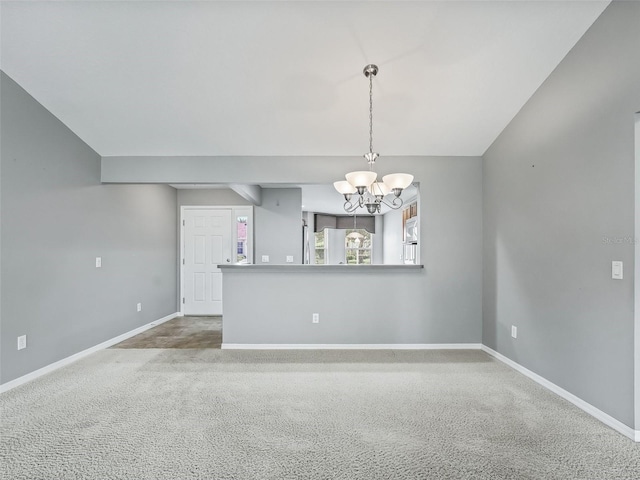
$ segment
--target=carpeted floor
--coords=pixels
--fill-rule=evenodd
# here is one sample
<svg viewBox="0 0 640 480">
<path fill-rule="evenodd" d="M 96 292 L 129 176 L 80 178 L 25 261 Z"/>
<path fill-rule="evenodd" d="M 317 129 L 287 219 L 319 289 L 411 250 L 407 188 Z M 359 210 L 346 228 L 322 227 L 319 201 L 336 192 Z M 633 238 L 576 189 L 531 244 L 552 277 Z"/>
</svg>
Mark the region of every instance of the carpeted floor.
<svg viewBox="0 0 640 480">
<path fill-rule="evenodd" d="M 139 334 L 115 345 L 112 348 L 221 348 L 222 336 L 222 316 L 186 316 L 175 318 Z"/>
<path fill-rule="evenodd" d="M 480 351 L 259 351 L 138 349 L 107 349 L 0 396 L 0 478 L 5 479 L 371 479 L 640 479 L 640 446 L 605 426 L 577 408 Z"/>
</svg>

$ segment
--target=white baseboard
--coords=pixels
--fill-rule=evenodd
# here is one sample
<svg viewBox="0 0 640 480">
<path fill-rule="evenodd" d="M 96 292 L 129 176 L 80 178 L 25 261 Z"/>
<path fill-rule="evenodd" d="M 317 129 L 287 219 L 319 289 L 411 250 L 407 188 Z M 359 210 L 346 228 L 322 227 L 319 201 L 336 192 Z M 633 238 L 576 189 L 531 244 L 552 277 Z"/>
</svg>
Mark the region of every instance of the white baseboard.
<svg viewBox="0 0 640 480">
<path fill-rule="evenodd" d="M 97 351 L 107 348 L 145 331 L 156 326 L 182 315 L 181 313 L 176 312 L 144 325 L 94 346 L 34 371 L 13 380 L 0 385 L 0 393 L 3 393 L 14 388 L 81 359 Z"/>
<path fill-rule="evenodd" d="M 257 350 L 302 350 L 306 349 L 325 350 L 334 350 L 338 349 L 351 350 L 388 350 L 392 349 L 399 350 L 429 350 L 444 349 L 448 350 L 461 349 L 473 349 L 477 350 L 481 348 L 481 344 L 415 344 L 252 344 L 222 343 L 221 349 L 236 349 L 240 350 L 244 349 Z"/>
<path fill-rule="evenodd" d="M 505 356 L 482 344 L 481 349 L 485 352 L 538 383 L 576 406 L 597 419 L 603 423 L 636 442 L 640 442 L 640 430 L 635 430 L 619 421 L 585 401 L 519 364 Z"/>
</svg>

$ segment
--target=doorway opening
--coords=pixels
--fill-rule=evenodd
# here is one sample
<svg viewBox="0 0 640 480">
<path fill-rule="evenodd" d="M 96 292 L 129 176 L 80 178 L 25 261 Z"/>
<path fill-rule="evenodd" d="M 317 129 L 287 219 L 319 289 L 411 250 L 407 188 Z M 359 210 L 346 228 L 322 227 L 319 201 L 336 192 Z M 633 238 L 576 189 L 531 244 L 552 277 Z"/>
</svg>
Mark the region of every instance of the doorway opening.
<svg viewBox="0 0 640 480">
<path fill-rule="evenodd" d="M 179 254 L 180 270 L 180 312 L 186 316 L 223 316 L 222 277 L 221 265 L 253 263 L 253 206 L 182 206 L 180 222 L 180 250 Z"/>
</svg>

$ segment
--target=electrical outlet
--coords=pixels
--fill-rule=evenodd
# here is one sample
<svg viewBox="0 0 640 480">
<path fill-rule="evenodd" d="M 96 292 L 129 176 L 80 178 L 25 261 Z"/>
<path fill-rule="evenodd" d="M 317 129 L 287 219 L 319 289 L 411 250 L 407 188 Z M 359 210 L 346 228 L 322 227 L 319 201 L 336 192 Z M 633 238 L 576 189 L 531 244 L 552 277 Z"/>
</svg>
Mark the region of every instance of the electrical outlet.
<svg viewBox="0 0 640 480">
<path fill-rule="evenodd" d="M 27 337 L 26 335 L 22 335 L 22 336 L 17 337 L 17 348 L 18 350 L 25 349 L 27 345 Z"/>
<path fill-rule="evenodd" d="M 262 255 L 262 263 L 269 263 L 270 260 L 268 255 Z"/>
<path fill-rule="evenodd" d="M 287 255 L 286 258 L 286 262 L 289 263 L 293 263 L 294 261 L 294 256 L 290 255 Z"/>
<path fill-rule="evenodd" d="M 102 264 L 101 257 L 96 257 L 95 262 L 95 267 L 97 268 L 101 268 Z"/>
<path fill-rule="evenodd" d="M 313 313 L 312 316 L 312 323 L 319 323 L 319 313 Z"/>
<path fill-rule="evenodd" d="M 141 303 L 137 303 L 137 310 L 139 313 L 142 309 L 142 305 Z"/>
<path fill-rule="evenodd" d="M 517 327 L 512 325 L 511 330 L 511 335 L 513 338 L 517 338 Z"/>
</svg>

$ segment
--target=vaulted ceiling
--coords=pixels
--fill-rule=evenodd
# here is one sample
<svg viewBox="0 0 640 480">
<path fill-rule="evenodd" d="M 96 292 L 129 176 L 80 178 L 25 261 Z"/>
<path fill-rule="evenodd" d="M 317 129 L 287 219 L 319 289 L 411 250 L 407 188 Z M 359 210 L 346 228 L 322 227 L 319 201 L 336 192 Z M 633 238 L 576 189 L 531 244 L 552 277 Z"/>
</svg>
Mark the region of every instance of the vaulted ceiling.
<svg viewBox="0 0 640 480">
<path fill-rule="evenodd" d="M 381 69 L 374 81 L 374 149 L 385 155 L 481 155 L 606 7 L 609 1 L 272 1 L 1 2 L 1 68 L 101 155 L 358 155 L 368 149 L 368 81 L 361 72 L 365 64 L 376 63 Z"/>
</svg>

